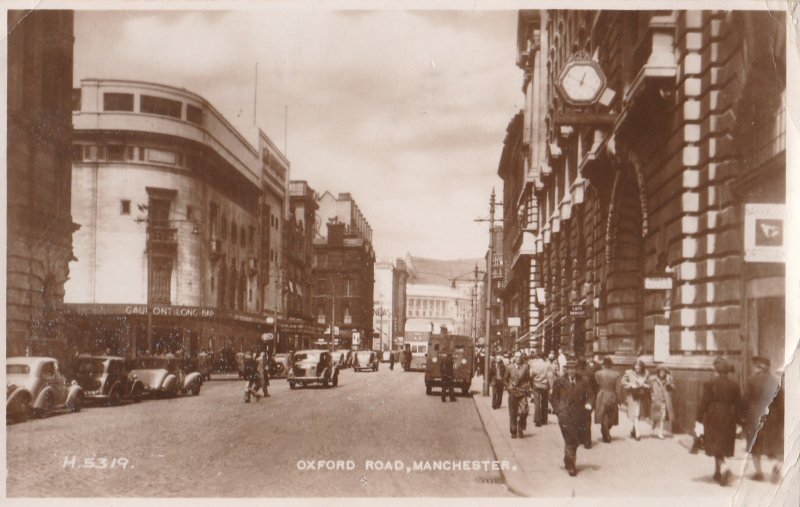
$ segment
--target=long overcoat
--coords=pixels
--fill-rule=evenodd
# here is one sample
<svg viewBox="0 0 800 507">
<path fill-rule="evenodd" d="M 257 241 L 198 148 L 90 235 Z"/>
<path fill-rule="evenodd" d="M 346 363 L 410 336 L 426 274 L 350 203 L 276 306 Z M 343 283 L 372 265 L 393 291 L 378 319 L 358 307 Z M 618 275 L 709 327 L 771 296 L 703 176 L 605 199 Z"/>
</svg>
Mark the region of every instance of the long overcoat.
<svg viewBox="0 0 800 507">
<path fill-rule="evenodd" d="M 755 455 L 766 455 L 772 458 L 779 458 L 783 456 L 784 434 L 784 395 L 780 380 L 767 372 L 758 372 L 748 378 L 746 383 L 744 395 L 744 419 L 743 424 L 747 440 L 748 449 Z"/>
<path fill-rule="evenodd" d="M 736 424 L 740 420 L 741 408 L 741 392 L 738 384 L 724 375 L 718 375 L 704 383 L 696 420 L 704 425 L 704 432 L 703 441 L 706 454 L 715 457 L 732 457 L 734 453 L 736 430 Z"/>
<path fill-rule="evenodd" d="M 595 372 L 595 378 L 598 388 L 595 406 L 595 423 L 599 424 L 603 422 L 604 417 L 607 417 L 610 425 L 615 427 L 619 422 L 619 411 L 618 407 L 619 401 L 617 392 L 621 378 L 620 373 L 611 369 L 603 369 Z"/>
<path fill-rule="evenodd" d="M 576 445 L 584 440 L 585 435 L 588 430 L 585 414 L 585 405 L 591 401 L 591 388 L 587 380 L 581 376 L 577 376 L 574 387 L 569 379 L 568 375 L 564 375 L 556 380 L 553 387 L 552 401 L 558 418 L 560 428 L 565 441 L 569 445 Z"/>
<path fill-rule="evenodd" d="M 666 378 L 663 380 L 656 375 L 651 376 L 649 382 L 651 389 L 651 402 L 650 413 L 653 425 L 659 421 L 674 420 L 674 415 L 671 391 L 673 390 L 671 375 L 667 374 Z"/>
</svg>

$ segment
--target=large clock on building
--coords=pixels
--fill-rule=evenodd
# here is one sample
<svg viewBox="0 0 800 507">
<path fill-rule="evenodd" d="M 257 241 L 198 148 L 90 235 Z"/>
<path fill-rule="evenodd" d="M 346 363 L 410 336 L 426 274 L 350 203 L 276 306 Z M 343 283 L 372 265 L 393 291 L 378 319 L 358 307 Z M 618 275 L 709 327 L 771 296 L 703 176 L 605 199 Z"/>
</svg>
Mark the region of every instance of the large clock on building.
<svg viewBox="0 0 800 507">
<path fill-rule="evenodd" d="M 592 60 L 587 58 L 578 58 L 568 61 L 557 80 L 557 86 L 564 99 L 570 104 L 580 106 L 592 105 L 598 101 L 606 87 L 606 78 L 600 66 Z"/>
</svg>

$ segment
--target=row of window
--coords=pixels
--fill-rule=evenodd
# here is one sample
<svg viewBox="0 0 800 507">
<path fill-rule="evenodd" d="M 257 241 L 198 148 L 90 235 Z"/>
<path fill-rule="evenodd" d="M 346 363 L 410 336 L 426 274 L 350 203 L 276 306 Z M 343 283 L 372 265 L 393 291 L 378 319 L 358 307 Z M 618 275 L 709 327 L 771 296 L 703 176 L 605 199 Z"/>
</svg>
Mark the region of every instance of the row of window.
<svg viewBox="0 0 800 507">
<path fill-rule="evenodd" d="M 198 125 L 202 125 L 203 113 L 202 108 L 187 103 L 185 118 L 183 116 L 183 105 L 181 101 L 151 95 L 141 94 L 139 98 L 139 112 L 185 120 Z M 103 96 L 103 110 L 114 112 L 134 112 L 134 93 L 106 92 Z M 73 111 L 81 110 L 81 89 L 73 89 L 72 106 Z"/>
<path fill-rule="evenodd" d="M 192 154 L 186 154 L 180 151 L 158 148 L 109 143 L 97 145 L 89 144 L 76 144 L 72 146 L 72 162 L 94 162 L 98 161 L 119 162 L 143 162 L 183 167 L 198 167 L 200 163 L 199 156 Z"/>
</svg>

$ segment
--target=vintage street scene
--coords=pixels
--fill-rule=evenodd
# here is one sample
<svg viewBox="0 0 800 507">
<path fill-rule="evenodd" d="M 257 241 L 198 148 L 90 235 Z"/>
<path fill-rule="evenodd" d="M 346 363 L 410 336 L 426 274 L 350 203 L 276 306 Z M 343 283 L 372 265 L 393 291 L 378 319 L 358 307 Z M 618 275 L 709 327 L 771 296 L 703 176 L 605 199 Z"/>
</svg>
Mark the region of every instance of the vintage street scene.
<svg viewBox="0 0 800 507">
<path fill-rule="evenodd" d="M 304 499 L 395 498 L 598 501 L 624 497 L 706 505 L 790 505 L 799 495 L 794 404 L 798 376 L 788 322 L 798 309 L 787 293 L 793 283 L 787 164 L 796 137 L 790 77 L 797 44 L 790 14 L 782 10 L 618 10 L 526 7 L 435 10 L 373 6 L 305 9 L 269 1 L 226 11 L 200 3 L 167 10 L 135 10 L 118 1 L 110 10 L 47 8 L 7 10 L 6 498 Z"/>
</svg>

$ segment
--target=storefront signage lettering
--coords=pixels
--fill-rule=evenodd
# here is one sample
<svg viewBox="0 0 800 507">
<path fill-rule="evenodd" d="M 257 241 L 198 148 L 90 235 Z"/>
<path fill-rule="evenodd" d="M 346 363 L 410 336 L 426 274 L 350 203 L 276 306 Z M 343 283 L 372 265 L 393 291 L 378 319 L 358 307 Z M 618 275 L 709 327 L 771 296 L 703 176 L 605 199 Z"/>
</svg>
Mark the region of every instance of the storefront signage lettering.
<svg viewBox="0 0 800 507">
<path fill-rule="evenodd" d="M 585 307 L 582 305 L 570 305 L 569 309 L 569 313 L 570 317 L 583 318 L 586 316 Z"/>
<path fill-rule="evenodd" d="M 150 313 L 154 316 L 168 316 L 181 317 L 204 318 L 215 318 L 215 310 L 208 308 L 189 307 L 169 306 L 153 306 Z M 125 307 L 125 314 L 130 315 L 148 315 L 148 307 L 144 305 L 130 305 Z"/>
<path fill-rule="evenodd" d="M 672 277 L 668 276 L 654 276 L 650 277 L 646 277 L 644 280 L 644 288 L 647 290 L 668 290 L 672 289 L 673 283 Z"/>
<path fill-rule="evenodd" d="M 785 204 L 756 203 L 745 204 L 744 231 L 744 238 L 745 262 L 785 263 L 784 236 L 784 226 Z"/>
</svg>

